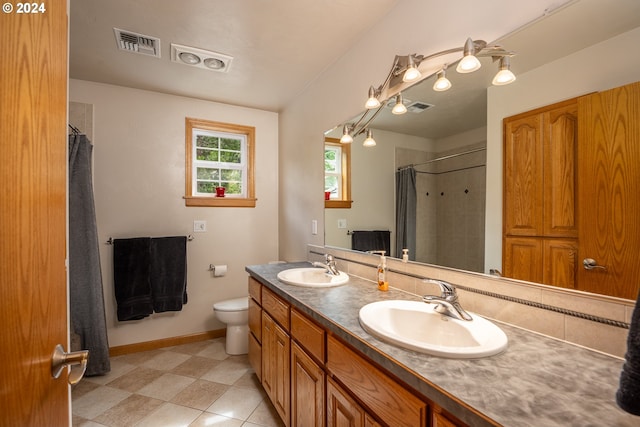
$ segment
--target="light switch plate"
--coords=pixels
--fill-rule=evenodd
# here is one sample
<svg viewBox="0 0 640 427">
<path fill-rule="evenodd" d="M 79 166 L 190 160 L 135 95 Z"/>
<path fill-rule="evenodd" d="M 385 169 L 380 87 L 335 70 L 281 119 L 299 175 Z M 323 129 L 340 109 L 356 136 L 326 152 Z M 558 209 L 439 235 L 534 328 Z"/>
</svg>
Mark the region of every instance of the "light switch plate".
<svg viewBox="0 0 640 427">
<path fill-rule="evenodd" d="M 347 220 L 345 219 L 338 219 L 337 224 L 338 222 L 338 227 L 339 229 L 343 229 L 347 228 Z"/>
<path fill-rule="evenodd" d="M 204 220 L 194 220 L 193 225 L 193 231 L 196 232 L 206 232 L 206 221 Z"/>
</svg>

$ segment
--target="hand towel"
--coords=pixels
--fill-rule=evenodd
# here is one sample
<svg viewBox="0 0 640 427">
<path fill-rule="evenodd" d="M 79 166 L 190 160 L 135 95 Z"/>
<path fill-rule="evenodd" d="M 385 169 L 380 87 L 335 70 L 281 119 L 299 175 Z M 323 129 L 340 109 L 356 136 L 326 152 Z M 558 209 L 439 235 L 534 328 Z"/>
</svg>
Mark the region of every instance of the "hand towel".
<svg viewBox="0 0 640 427">
<path fill-rule="evenodd" d="M 389 257 L 390 253 L 390 231 L 382 230 L 376 230 L 372 231 L 352 231 L 352 249 L 362 251 L 371 251 L 384 250 Z"/>
<path fill-rule="evenodd" d="M 114 249 L 113 253 L 114 259 L 114 284 L 117 307 L 117 317 L 119 321 L 139 320 L 152 314 L 153 310 L 149 270 L 150 266 L 150 248 L 151 238 L 114 239 Z"/>
<path fill-rule="evenodd" d="M 632 316 L 627 342 L 627 351 L 624 359 L 626 359 L 621 372 L 619 388 L 616 395 L 616 401 L 619 407 L 627 412 L 636 415 L 640 415 L 640 296 L 639 294 Z"/>
<path fill-rule="evenodd" d="M 151 238 L 150 274 L 151 290 L 153 305 L 153 310 L 158 313 L 169 311 L 181 311 L 183 304 L 187 303 L 186 282 L 186 247 L 187 241 L 186 236 Z"/>
</svg>

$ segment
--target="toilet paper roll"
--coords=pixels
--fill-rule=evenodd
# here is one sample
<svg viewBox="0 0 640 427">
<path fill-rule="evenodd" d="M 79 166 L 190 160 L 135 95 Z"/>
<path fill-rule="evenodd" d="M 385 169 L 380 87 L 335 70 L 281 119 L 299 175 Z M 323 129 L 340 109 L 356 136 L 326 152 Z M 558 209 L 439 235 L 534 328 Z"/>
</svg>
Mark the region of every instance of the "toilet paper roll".
<svg viewBox="0 0 640 427">
<path fill-rule="evenodd" d="M 216 277 L 218 277 L 225 276 L 227 272 L 227 265 L 212 265 L 213 272 L 213 276 Z"/>
</svg>

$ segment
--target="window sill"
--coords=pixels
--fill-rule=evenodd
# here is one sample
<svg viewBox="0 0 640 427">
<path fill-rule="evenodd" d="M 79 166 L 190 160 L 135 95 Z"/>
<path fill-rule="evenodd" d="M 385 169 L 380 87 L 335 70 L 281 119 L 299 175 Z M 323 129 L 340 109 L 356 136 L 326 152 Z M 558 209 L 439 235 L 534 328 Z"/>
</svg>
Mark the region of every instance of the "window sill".
<svg viewBox="0 0 640 427">
<path fill-rule="evenodd" d="M 352 201 L 350 200 L 325 200 L 325 208 L 345 208 L 350 209 L 351 207 Z"/>
<path fill-rule="evenodd" d="M 190 207 L 245 207 L 252 208 L 256 206 L 257 199 L 253 198 L 243 198 L 221 197 L 201 197 L 185 196 L 185 206 Z"/>
</svg>

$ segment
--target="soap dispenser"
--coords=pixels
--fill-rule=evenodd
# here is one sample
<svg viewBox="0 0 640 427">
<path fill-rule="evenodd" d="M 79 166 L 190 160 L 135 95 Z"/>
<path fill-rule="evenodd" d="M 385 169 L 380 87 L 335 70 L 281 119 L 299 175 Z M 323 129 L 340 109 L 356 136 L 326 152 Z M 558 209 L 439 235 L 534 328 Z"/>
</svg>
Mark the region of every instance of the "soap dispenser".
<svg viewBox="0 0 640 427">
<path fill-rule="evenodd" d="M 378 266 L 378 290 L 383 291 L 388 291 L 388 282 L 386 278 L 386 262 L 385 251 L 380 251 L 380 263 Z"/>
<path fill-rule="evenodd" d="M 407 263 L 409 259 L 408 255 L 409 249 L 402 249 L 402 262 Z"/>
</svg>

